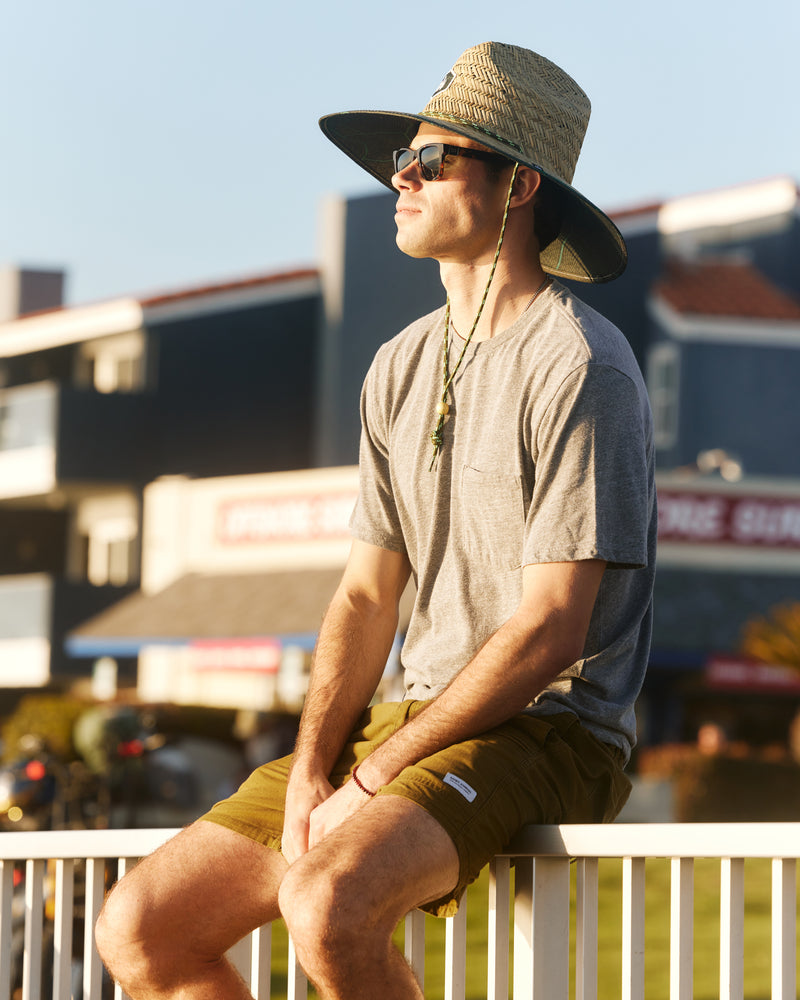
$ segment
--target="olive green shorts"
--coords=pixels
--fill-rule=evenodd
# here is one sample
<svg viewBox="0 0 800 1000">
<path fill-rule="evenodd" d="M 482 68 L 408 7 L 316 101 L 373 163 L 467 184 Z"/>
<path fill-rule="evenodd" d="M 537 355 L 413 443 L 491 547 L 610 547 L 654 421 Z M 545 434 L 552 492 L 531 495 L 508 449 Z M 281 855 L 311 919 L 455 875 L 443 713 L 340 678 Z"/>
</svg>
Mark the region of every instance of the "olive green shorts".
<svg viewBox="0 0 800 1000">
<path fill-rule="evenodd" d="M 395 780 L 380 789 L 379 795 L 399 795 L 410 799 L 431 813 L 455 843 L 460 862 L 459 882 L 447 896 L 421 907 L 438 916 L 453 915 L 464 890 L 523 825 L 531 823 L 600 822 L 613 820 L 626 800 L 631 786 L 623 771 L 623 752 L 598 740 L 580 725 L 573 713 L 544 716 L 521 715 L 477 737 L 449 747 L 405 768 Z M 202 819 L 213 821 L 279 851 L 281 843 L 285 794 L 291 756 L 260 766 L 231 797 L 215 805 Z M 418 701 L 375 705 L 363 715 L 329 778 L 336 789 L 346 782 L 353 768 L 428 703 Z"/>
</svg>

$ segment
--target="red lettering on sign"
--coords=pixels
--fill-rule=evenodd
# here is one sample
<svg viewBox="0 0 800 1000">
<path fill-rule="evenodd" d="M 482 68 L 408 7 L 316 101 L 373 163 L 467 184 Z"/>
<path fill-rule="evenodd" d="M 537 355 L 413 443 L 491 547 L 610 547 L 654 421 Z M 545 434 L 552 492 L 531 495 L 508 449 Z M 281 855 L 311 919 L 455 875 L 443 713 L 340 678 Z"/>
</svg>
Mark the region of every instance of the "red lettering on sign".
<svg viewBox="0 0 800 1000">
<path fill-rule="evenodd" d="M 750 497 L 658 490 L 658 534 L 660 542 L 722 543 L 739 546 L 781 548 L 800 548 L 800 500 L 770 497 Z"/>
</svg>

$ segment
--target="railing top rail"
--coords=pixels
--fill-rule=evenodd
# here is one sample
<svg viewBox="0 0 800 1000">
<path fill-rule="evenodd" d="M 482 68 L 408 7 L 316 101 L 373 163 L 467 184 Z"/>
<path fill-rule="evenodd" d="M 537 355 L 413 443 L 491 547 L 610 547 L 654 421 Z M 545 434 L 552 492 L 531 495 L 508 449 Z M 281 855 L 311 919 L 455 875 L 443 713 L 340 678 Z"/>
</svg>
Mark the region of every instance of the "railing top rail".
<svg viewBox="0 0 800 1000">
<path fill-rule="evenodd" d="M 800 858 L 800 823 L 764 823 L 618 824 L 533 825 L 525 827 L 501 855 L 509 857 L 530 856 L 620 858 L 628 857 Z M 141 857 L 151 852 L 179 831 L 173 828 L 151 829 L 45 831 L 0 833 L 0 860 Z"/>
<path fill-rule="evenodd" d="M 556 856 L 613 858 L 636 857 L 775 858 L 800 858 L 800 823 L 754 823 L 737 823 L 590 824 L 526 826 L 515 838 L 501 856 Z"/>
<path fill-rule="evenodd" d="M 177 833 L 179 829 L 167 828 L 150 829 L 78 830 L 21 832 L 14 831 L 0 833 L 0 860 L 105 858 L 142 857 L 150 853 Z"/>
</svg>

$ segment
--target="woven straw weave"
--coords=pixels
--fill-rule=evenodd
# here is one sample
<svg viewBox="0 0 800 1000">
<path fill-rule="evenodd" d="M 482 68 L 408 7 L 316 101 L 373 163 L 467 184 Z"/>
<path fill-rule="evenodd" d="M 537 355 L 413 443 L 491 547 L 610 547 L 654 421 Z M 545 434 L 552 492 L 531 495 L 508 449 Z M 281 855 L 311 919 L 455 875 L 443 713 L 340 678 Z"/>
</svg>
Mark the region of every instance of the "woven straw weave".
<svg viewBox="0 0 800 1000">
<path fill-rule="evenodd" d="M 567 183 L 571 183 L 589 119 L 591 107 L 588 97 L 572 78 L 559 67 L 544 57 L 524 48 L 493 42 L 487 42 L 467 50 L 452 67 L 452 82 L 431 98 L 421 115 L 477 125 L 476 139 L 480 140 L 483 131 L 511 146 L 510 154 L 519 153 Z"/>
</svg>

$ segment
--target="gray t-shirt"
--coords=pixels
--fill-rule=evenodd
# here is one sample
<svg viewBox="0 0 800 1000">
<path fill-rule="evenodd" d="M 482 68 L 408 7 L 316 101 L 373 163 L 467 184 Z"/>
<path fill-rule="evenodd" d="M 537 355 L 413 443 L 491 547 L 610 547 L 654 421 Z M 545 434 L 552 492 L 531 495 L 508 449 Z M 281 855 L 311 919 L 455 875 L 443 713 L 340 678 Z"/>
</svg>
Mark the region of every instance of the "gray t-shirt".
<svg viewBox="0 0 800 1000">
<path fill-rule="evenodd" d="M 523 565 L 599 558 L 607 561 L 582 657 L 537 697 L 528 710 L 537 714 L 572 710 L 597 737 L 628 752 L 635 741 L 634 702 L 641 685 L 649 653 L 656 537 L 656 516 L 652 420 L 644 383 L 630 347 L 618 329 L 555 281 L 511 327 L 490 340 L 469 345 L 453 385 L 441 450 L 431 471 L 432 433 L 442 389 L 443 308 L 420 319 L 379 349 L 364 383 L 359 497 L 350 526 L 355 538 L 408 555 L 418 593 L 401 653 L 407 698 L 434 698 L 517 609 L 522 591 Z M 451 346 L 451 372 L 464 344 L 457 336 Z"/>
</svg>

